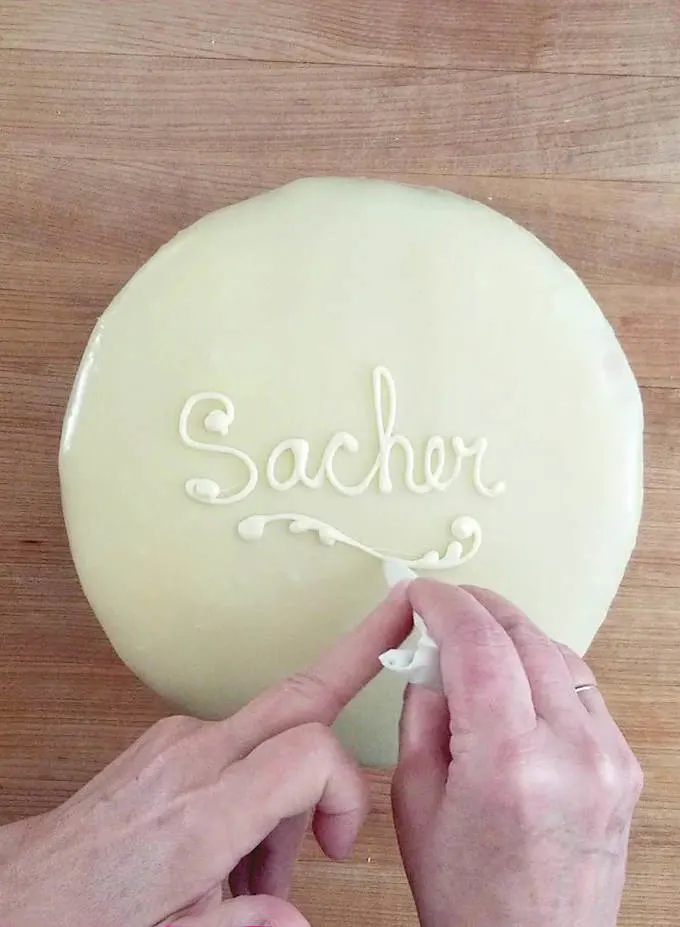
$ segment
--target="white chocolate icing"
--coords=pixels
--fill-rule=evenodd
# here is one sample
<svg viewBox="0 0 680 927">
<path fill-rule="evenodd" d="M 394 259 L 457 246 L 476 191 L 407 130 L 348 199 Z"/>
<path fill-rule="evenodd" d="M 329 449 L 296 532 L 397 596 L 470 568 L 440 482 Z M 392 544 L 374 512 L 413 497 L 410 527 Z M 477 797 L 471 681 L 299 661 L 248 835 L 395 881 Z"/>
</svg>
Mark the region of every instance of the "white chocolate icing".
<svg viewBox="0 0 680 927">
<path fill-rule="evenodd" d="M 289 491 L 300 485 L 310 489 L 320 489 L 326 482 L 343 496 L 361 496 L 375 481 L 381 494 L 391 494 L 395 489 L 390 468 L 392 450 L 398 446 L 403 450 L 405 458 L 404 483 L 406 489 L 415 494 L 446 492 L 461 475 L 464 460 L 472 457 L 472 482 L 476 492 L 485 497 L 493 497 L 505 492 L 505 482 L 486 485 L 481 474 L 482 461 L 488 447 L 487 438 L 480 438 L 468 446 L 461 437 L 455 436 L 448 439 L 440 435 L 428 437 L 424 453 L 424 481 L 419 483 L 415 477 L 416 455 L 412 442 L 402 434 L 395 434 L 397 415 L 397 397 L 395 380 L 388 368 L 380 366 L 373 370 L 373 404 L 379 451 L 367 475 L 357 484 L 347 485 L 336 475 L 333 466 L 336 455 L 341 449 L 356 455 L 360 448 L 359 438 L 345 431 L 336 433 L 327 441 L 317 472 L 309 474 L 310 442 L 300 438 L 285 439 L 273 448 L 267 459 L 265 472 L 268 485 L 277 492 Z M 469 515 L 457 517 L 450 525 L 451 540 L 442 556 L 434 549 L 414 557 L 378 550 L 342 532 L 330 524 L 305 514 L 251 514 L 237 524 L 237 534 L 244 541 L 261 540 L 267 525 L 273 522 L 289 522 L 289 534 L 315 533 L 322 544 L 332 546 L 339 542 L 383 561 L 399 558 L 409 565 L 424 570 L 445 570 L 460 566 L 475 556 L 481 546 L 482 532 L 479 522 Z M 246 452 L 230 446 L 198 441 L 190 436 L 188 428 L 192 413 L 199 403 L 210 400 L 219 404 L 203 418 L 203 429 L 226 437 L 235 419 L 235 406 L 230 397 L 218 392 L 201 392 L 193 395 L 184 404 L 179 421 L 179 434 L 184 446 L 227 455 L 244 463 L 248 478 L 246 485 L 234 492 L 224 491 L 215 480 L 204 477 L 190 477 L 185 484 L 185 492 L 194 501 L 211 505 L 229 505 L 246 499 L 256 488 L 259 477 L 258 466 Z M 289 475 L 284 481 L 277 478 L 277 467 L 283 455 L 292 454 L 293 464 Z M 453 452 L 454 460 L 451 474 L 443 480 L 447 445 Z M 465 551 L 462 541 L 472 541 Z M 387 413 L 384 408 L 384 393 L 387 399 Z"/>
<path fill-rule="evenodd" d="M 642 408 L 636 382 L 609 325 L 577 276 L 533 236 L 493 210 L 449 193 L 376 181 L 323 179 L 301 181 L 207 216 L 163 247 L 123 289 L 98 323 L 83 357 L 64 422 L 60 458 L 63 509 L 74 559 L 85 594 L 118 654 L 139 676 L 183 711 L 211 718 L 225 717 L 277 679 L 303 669 L 384 597 L 383 565 L 390 572 L 394 556 L 441 581 L 489 586 L 522 608 L 545 632 L 583 654 L 606 615 L 634 546 L 642 501 Z M 385 671 L 355 699 L 335 726 L 340 738 L 367 764 L 389 765 L 395 758 L 403 675 Z"/>
<path fill-rule="evenodd" d="M 436 550 L 430 550 L 423 554 L 412 558 L 391 552 L 376 550 L 350 537 L 323 521 L 303 515 L 285 513 L 269 515 L 252 515 L 239 522 L 237 529 L 239 536 L 246 541 L 260 540 L 263 536 L 266 526 L 273 522 L 287 522 L 290 534 L 297 535 L 309 532 L 316 533 L 321 544 L 331 547 L 338 543 L 354 548 L 384 562 L 398 559 L 411 568 L 431 571 L 445 570 L 457 567 L 470 560 L 479 550 L 482 540 L 482 532 L 479 523 L 471 516 L 460 516 L 450 524 L 450 534 L 453 539 L 448 545 L 444 554 L 440 555 Z M 469 540 L 472 542 L 466 552 L 461 542 Z"/>
<path fill-rule="evenodd" d="M 454 454 L 453 470 L 446 481 L 441 479 L 446 463 L 447 439 L 440 435 L 428 438 L 424 456 L 424 482 L 420 483 L 415 480 L 415 453 L 412 441 L 400 434 L 395 434 L 397 408 L 395 380 L 386 367 L 376 367 L 373 372 L 373 395 L 379 451 L 370 471 L 358 484 L 346 485 L 335 474 L 333 466 L 336 455 L 341 449 L 353 454 L 359 452 L 360 442 L 353 434 L 344 431 L 334 434 L 327 443 L 317 473 L 308 474 L 311 445 L 306 439 L 296 438 L 285 439 L 273 448 L 266 461 L 266 478 L 272 488 L 281 492 L 290 490 L 300 484 L 310 489 L 320 489 L 326 480 L 337 492 L 347 496 L 358 496 L 364 493 L 376 479 L 380 493 L 391 494 L 394 486 L 390 470 L 391 453 L 396 446 L 401 447 L 406 458 L 404 486 L 413 493 L 445 492 L 460 475 L 464 459 L 473 458 L 472 480 L 475 490 L 482 496 L 493 497 L 505 492 L 505 482 L 499 481 L 490 486 L 485 483 L 481 474 L 482 461 L 488 447 L 487 438 L 480 438 L 468 446 L 461 437 L 454 436 L 447 440 Z M 257 465 L 245 452 L 229 446 L 197 441 L 188 434 L 188 425 L 192 412 L 199 402 L 212 399 L 222 406 L 206 415 L 203 422 L 205 430 L 227 436 L 235 418 L 235 405 L 228 396 L 217 392 L 201 392 L 193 395 L 187 400 L 180 414 L 179 435 L 186 447 L 226 454 L 240 460 L 247 466 L 249 478 L 245 487 L 235 493 L 225 495 L 215 482 L 198 477 L 189 478 L 185 486 L 187 494 L 196 501 L 224 505 L 242 501 L 256 488 L 259 474 Z M 282 481 L 276 477 L 277 464 L 286 452 L 293 456 L 293 466 L 287 479 Z M 383 408 L 383 385 L 387 391 L 388 403 L 386 421 Z"/>
<path fill-rule="evenodd" d="M 504 482 L 500 481 L 491 486 L 487 486 L 484 482 L 481 475 L 481 466 L 483 457 L 488 447 L 488 442 L 486 438 L 480 438 L 471 445 L 467 447 L 460 437 L 453 437 L 452 446 L 456 456 L 456 468 L 452 480 L 458 476 L 464 459 L 469 457 L 473 458 L 473 484 L 476 491 L 481 495 L 489 497 L 494 497 L 504 492 L 506 488 Z"/>
<path fill-rule="evenodd" d="M 248 477 L 244 486 L 237 491 L 224 494 L 218 484 L 213 480 L 197 477 L 186 480 L 185 491 L 189 496 L 197 501 L 218 505 L 232 504 L 248 497 L 254 489 L 258 480 L 258 471 L 256 466 L 246 453 L 226 445 L 197 441 L 189 435 L 188 424 L 192 411 L 199 402 L 210 400 L 220 403 L 223 407 L 212 411 L 204 418 L 204 426 L 206 430 L 226 436 L 235 418 L 235 408 L 228 396 L 212 392 L 195 393 L 185 404 L 180 415 L 179 432 L 182 441 L 187 447 L 222 454 L 240 461 L 244 464 Z"/>
</svg>

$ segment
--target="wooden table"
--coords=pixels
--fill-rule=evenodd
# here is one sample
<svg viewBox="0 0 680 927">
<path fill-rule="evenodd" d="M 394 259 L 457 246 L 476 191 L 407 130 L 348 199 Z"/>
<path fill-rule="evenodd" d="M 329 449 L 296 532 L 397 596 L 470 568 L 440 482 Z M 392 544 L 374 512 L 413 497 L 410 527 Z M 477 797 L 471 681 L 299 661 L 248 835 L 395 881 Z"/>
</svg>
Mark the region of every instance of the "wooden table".
<svg viewBox="0 0 680 927">
<path fill-rule="evenodd" d="M 278 0 L 89 0 L 0 0 L 0 641 L 0 818 L 3 822 L 48 809 L 68 796 L 167 709 L 120 666 L 83 599 L 72 568 L 60 514 L 56 462 L 61 417 L 77 361 L 95 318 L 137 266 L 178 229 L 212 209 L 298 176 L 323 173 L 374 175 L 441 185 L 490 203 L 535 231 L 582 274 L 616 328 L 643 388 L 647 426 L 646 510 L 640 541 L 615 610 L 590 653 L 607 699 L 647 770 L 647 785 L 634 830 L 623 926 L 678 925 L 677 875 L 680 865 L 680 283 L 680 5 L 677 0 Z M 372 775 L 377 804 L 351 862 L 331 865 L 308 842 L 298 872 L 295 899 L 315 924 L 413 924 L 414 917 L 395 846 L 389 810 L 387 774 Z"/>
</svg>

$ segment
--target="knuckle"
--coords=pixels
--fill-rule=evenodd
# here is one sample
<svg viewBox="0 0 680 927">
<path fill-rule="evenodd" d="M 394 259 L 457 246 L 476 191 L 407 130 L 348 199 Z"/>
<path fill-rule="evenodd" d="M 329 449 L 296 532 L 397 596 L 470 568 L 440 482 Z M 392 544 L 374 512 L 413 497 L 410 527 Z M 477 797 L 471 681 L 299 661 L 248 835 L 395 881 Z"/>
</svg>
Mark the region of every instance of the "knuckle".
<svg viewBox="0 0 680 927">
<path fill-rule="evenodd" d="M 501 745 L 495 757 L 495 767 L 503 780 L 503 789 L 495 791 L 492 799 L 500 813 L 510 813 L 515 820 L 535 824 L 545 820 L 555 808 L 563 806 L 583 819 L 583 826 L 598 828 L 625 809 L 627 815 L 643 788 L 643 770 L 631 750 L 610 750 L 593 733 L 585 732 L 579 741 L 566 750 L 564 743 L 557 751 L 537 749 L 535 741 L 509 741 Z M 471 766 L 465 778 L 478 777 L 479 770 Z M 488 788 L 488 783 L 480 782 L 480 788 Z"/>
<path fill-rule="evenodd" d="M 551 801 L 560 790 L 562 780 L 552 758 L 516 741 L 511 741 L 502 745 L 496 764 L 502 776 L 504 787 L 496 793 L 496 800 L 503 805 L 512 807 L 516 813 L 524 817 L 530 817 L 546 803 Z"/>
<path fill-rule="evenodd" d="M 596 784 L 600 790 L 608 794 L 617 795 L 619 794 L 625 781 L 624 771 L 621 765 L 609 754 L 605 751 L 601 750 L 594 753 L 590 762 L 591 772 Z"/>
<path fill-rule="evenodd" d="M 613 755 L 594 737 L 587 737 L 581 744 L 581 760 L 590 784 L 596 795 L 618 799 L 626 789 L 628 777 L 627 772 L 627 763 L 622 762 L 620 757 Z"/>
<path fill-rule="evenodd" d="M 502 772 L 504 778 L 511 787 L 524 787 L 527 782 L 527 774 L 531 767 L 535 766 L 538 760 L 538 755 L 530 746 L 526 747 L 522 742 L 513 738 L 500 743 L 497 751 L 496 760 L 499 768 Z"/>
<path fill-rule="evenodd" d="M 336 737 L 327 726 L 320 722 L 314 721 L 292 728 L 280 735 L 281 741 L 289 751 L 304 758 L 308 761 L 322 757 L 336 756 L 341 748 Z"/>
<path fill-rule="evenodd" d="M 564 660 L 572 676 L 579 683 L 596 685 L 597 682 L 594 674 L 584 659 L 569 647 L 559 642 L 555 643 Z"/>
<path fill-rule="evenodd" d="M 327 726 L 320 722 L 309 722 L 298 729 L 299 734 L 310 753 L 330 753 L 334 754 L 338 752 L 339 744 L 336 737 Z"/>
<path fill-rule="evenodd" d="M 475 616 L 471 616 L 460 622 L 460 626 L 457 630 L 459 636 L 465 644 L 475 648 L 483 649 L 507 646 L 507 636 L 500 626 L 490 621 L 479 621 Z"/>
<path fill-rule="evenodd" d="M 556 645 L 561 654 L 568 664 L 582 666 L 586 665 L 582 658 L 572 649 L 568 646 L 558 641 Z"/>
<path fill-rule="evenodd" d="M 637 800 L 643 791 L 644 785 L 644 771 L 639 761 L 631 751 L 627 751 L 625 764 L 626 772 L 626 778 L 630 792 L 634 799 Z"/>
<path fill-rule="evenodd" d="M 193 734 L 203 726 L 203 722 L 191 717 L 182 715 L 172 715 L 157 721 L 152 730 L 163 743 L 172 743 L 184 739 Z"/>
<path fill-rule="evenodd" d="M 269 742 L 277 757 L 279 766 L 284 757 L 298 768 L 301 764 L 308 770 L 312 770 L 325 781 L 336 777 L 343 782 L 345 788 L 350 788 L 355 796 L 357 806 L 367 804 L 367 786 L 356 761 L 344 748 L 333 732 L 321 722 L 310 722 L 288 730 L 276 738 L 278 745 L 273 741 Z M 272 768 L 276 767 L 277 763 L 272 762 Z"/>
<path fill-rule="evenodd" d="M 521 759 L 515 758 L 506 768 L 506 782 L 510 797 L 521 804 L 526 801 L 530 802 L 552 786 L 552 781 L 547 764 L 528 758 Z"/>
<path fill-rule="evenodd" d="M 303 671 L 286 678 L 282 684 L 283 693 L 299 698 L 334 718 L 344 708 L 344 701 L 332 688 L 326 681 L 316 674 L 310 671 Z"/>
<path fill-rule="evenodd" d="M 498 611 L 497 619 L 505 631 L 512 637 L 526 637 L 531 636 L 532 640 L 537 644 L 553 644 L 542 632 L 536 633 L 537 629 L 527 616 L 518 610 L 510 607 Z"/>
</svg>

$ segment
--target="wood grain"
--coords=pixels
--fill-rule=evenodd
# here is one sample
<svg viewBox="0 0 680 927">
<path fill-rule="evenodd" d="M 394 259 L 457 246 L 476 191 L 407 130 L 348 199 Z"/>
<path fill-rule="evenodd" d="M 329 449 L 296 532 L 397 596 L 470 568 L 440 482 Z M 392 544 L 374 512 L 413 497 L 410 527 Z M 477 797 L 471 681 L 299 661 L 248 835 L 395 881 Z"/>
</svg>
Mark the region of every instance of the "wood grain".
<svg viewBox="0 0 680 927">
<path fill-rule="evenodd" d="M 0 47 L 28 50 L 109 53 L 128 55 L 226 58 L 344 64 L 412 65 L 417 67 L 572 73 L 670 75 L 680 76 L 680 8 L 675 0 L 597 0 L 482 0 L 435 0 L 413 4 L 412 0 L 269 0 L 228 0 L 203 0 L 199 5 L 193 0 L 154 0 L 80 4 L 67 0 L 5 0 L 0 7 Z"/>
<path fill-rule="evenodd" d="M 680 78 L 663 78 L 466 71 L 370 66 L 345 67 L 110 55 L 34 54 L 6 51 L 0 59 L 0 103 L 5 114 L 4 152 L 21 157 L 50 155 L 72 159 L 133 158 L 141 154 L 158 162 L 181 151 L 192 153 L 199 165 L 204 156 L 219 153 L 225 165 L 248 168 L 254 173 L 272 163 L 291 171 L 357 173 L 376 170 L 526 176 L 542 175 L 625 180 L 680 181 Z"/>
<path fill-rule="evenodd" d="M 71 0 L 2 0 L 0 15 L 0 589 L 0 823 L 51 808 L 92 776 L 168 708 L 121 667 L 83 599 L 71 562 L 60 513 L 56 460 L 62 412 L 76 365 L 95 318 L 138 265 L 178 229 L 208 211 L 307 173 L 365 174 L 445 187 L 492 205 L 529 227 L 572 265 L 591 288 L 622 341 L 643 389 L 646 420 L 646 505 L 639 543 L 614 609 L 589 655 L 609 704 L 646 768 L 647 785 L 634 830 L 622 927 L 677 926 L 677 873 L 680 863 L 680 718 L 677 678 L 680 644 L 680 7 L 675 0 L 422 0 L 229 0 L 153 0 L 82 4 Z M 389 774 L 372 772 L 374 809 L 351 861 L 329 864 L 310 840 L 305 844 L 293 898 L 314 923 L 414 924 L 415 916 L 397 852 L 389 808 Z"/>
</svg>

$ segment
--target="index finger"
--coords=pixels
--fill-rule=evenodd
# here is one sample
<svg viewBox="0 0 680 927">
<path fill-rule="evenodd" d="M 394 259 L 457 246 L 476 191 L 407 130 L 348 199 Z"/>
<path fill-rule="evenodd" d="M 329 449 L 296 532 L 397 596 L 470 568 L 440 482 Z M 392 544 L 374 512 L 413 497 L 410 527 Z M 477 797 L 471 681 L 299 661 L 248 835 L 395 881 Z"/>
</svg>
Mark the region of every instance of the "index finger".
<svg viewBox="0 0 680 927">
<path fill-rule="evenodd" d="M 442 678 L 449 709 L 452 741 L 452 756 L 463 740 L 478 737 L 486 739 L 502 739 L 523 734 L 535 729 L 537 722 L 529 681 L 518 653 L 509 635 L 482 604 L 462 588 L 429 580 L 415 580 L 407 589 L 413 610 L 421 616 L 431 635 L 439 647 Z"/>
<path fill-rule="evenodd" d="M 405 582 L 392 589 L 389 595 L 364 621 L 338 641 L 333 648 L 307 669 L 271 687 L 226 721 L 235 753 L 242 756 L 264 741 L 290 728 L 312 722 L 331 725 L 343 709 L 381 669 L 379 654 L 400 644 L 411 633 L 412 613 Z"/>
</svg>

